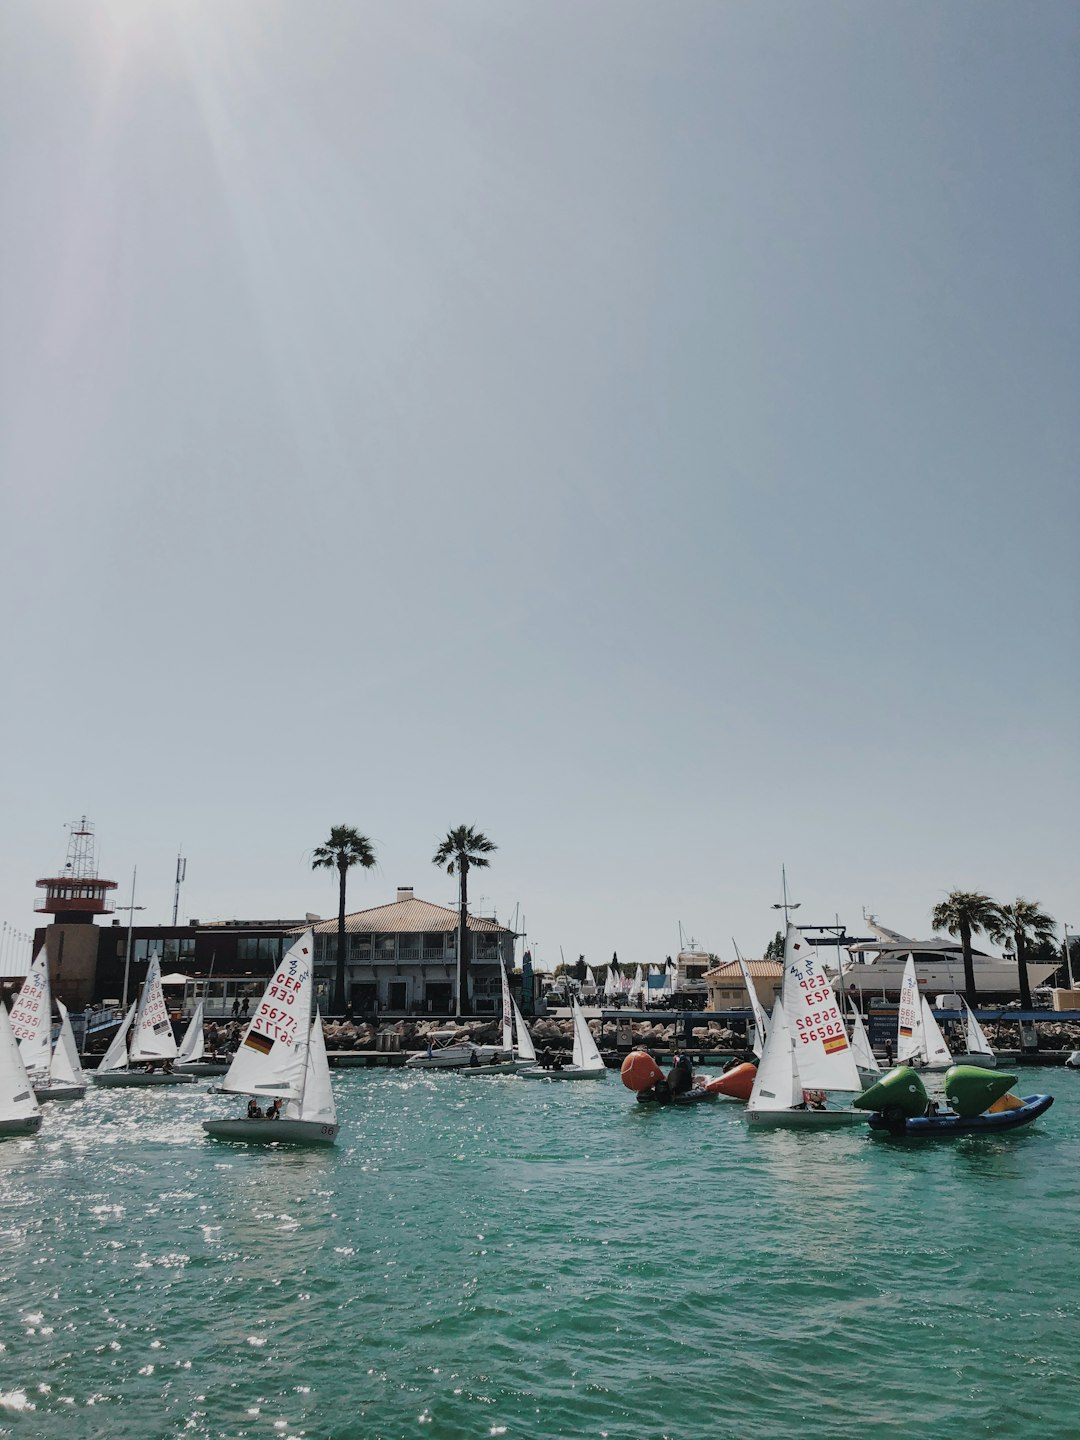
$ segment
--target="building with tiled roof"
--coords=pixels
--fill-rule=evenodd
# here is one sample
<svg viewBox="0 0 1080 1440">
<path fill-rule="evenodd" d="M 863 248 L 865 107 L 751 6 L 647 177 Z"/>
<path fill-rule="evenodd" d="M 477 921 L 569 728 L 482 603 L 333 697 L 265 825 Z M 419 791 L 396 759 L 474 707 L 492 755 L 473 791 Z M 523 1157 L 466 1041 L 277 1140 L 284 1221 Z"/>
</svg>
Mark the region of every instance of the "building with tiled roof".
<svg viewBox="0 0 1080 1440">
<path fill-rule="evenodd" d="M 749 1008 L 749 999 L 738 962 L 728 962 L 707 972 L 704 977 L 708 989 L 707 1010 L 712 1011 L 742 1010 Z M 765 1009 L 770 1011 L 781 991 L 783 966 L 775 960 L 747 960 L 746 964 L 758 999 Z"/>
<path fill-rule="evenodd" d="M 345 926 L 348 943 L 346 962 L 347 995 L 356 1015 L 376 1012 L 449 1015 L 456 1009 L 457 910 L 419 899 L 411 887 L 398 887 L 396 901 L 346 915 Z M 500 962 L 513 969 L 515 932 L 493 919 L 469 915 L 467 925 L 471 937 L 470 984 L 473 1010 L 480 1015 L 499 1009 L 501 990 Z M 315 981 L 320 992 L 329 993 L 336 961 L 338 924 L 336 916 L 315 923 Z"/>
</svg>

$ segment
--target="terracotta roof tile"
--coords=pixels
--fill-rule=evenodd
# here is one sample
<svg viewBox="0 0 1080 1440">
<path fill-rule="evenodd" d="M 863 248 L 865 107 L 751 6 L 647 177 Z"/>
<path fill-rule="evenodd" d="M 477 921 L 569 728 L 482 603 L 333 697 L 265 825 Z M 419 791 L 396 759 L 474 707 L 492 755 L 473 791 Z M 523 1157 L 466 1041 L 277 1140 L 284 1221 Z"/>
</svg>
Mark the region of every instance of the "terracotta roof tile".
<svg viewBox="0 0 1080 1440">
<path fill-rule="evenodd" d="M 458 924 L 458 912 L 454 909 L 434 904 L 415 897 L 345 915 L 345 929 L 348 934 L 399 934 L 455 932 Z M 469 933 L 512 934 L 511 930 L 491 919 L 468 916 Z M 315 934 L 336 934 L 338 923 L 336 916 L 313 924 L 312 928 Z M 294 933 L 301 933 L 305 927 L 301 926 Z"/>
<path fill-rule="evenodd" d="M 745 962 L 752 978 L 781 980 L 784 968 L 779 962 L 771 960 L 749 960 Z M 729 962 L 707 972 L 704 978 L 707 980 L 741 982 L 742 976 L 737 962 Z"/>
</svg>

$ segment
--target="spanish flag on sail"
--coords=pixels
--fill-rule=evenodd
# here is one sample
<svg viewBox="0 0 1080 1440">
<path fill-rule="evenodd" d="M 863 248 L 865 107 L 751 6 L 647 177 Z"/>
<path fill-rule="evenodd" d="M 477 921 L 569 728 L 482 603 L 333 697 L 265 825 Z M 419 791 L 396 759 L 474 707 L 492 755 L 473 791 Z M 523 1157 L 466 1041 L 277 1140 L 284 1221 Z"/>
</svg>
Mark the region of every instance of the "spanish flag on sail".
<svg viewBox="0 0 1080 1440">
<path fill-rule="evenodd" d="M 823 1047 L 826 1054 L 830 1054 L 837 1053 L 849 1047 L 846 1037 L 842 1035 L 837 1035 L 828 1038 L 823 1041 Z"/>
</svg>

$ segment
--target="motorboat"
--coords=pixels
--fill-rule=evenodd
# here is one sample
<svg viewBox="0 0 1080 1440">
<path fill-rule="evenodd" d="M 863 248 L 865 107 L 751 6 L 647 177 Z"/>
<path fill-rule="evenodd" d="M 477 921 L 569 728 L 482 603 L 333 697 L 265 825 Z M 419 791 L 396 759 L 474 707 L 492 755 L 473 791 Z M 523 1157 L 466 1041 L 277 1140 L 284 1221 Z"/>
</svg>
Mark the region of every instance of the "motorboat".
<svg viewBox="0 0 1080 1440">
<path fill-rule="evenodd" d="M 871 914 L 866 923 L 877 939 L 852 942 L 846 948 L 847 958 L 840 963 L 822 962 L 833 987 L 858 1000 L 880 997 L 895 999 L 900 995 L 908 955 L 915 961 L 920 993 L 963 992 L 965 988 L 963 953 L 959 940 L 937 936 L 924 940 L 914 939 L 879 924 Z M 1018 993 L 1018 974 L 1015 959 L 990 955 L 973 948 L 972 955 L 976 992 L 980 997 L 999 996 L 1014 998 Z M 1055 965 L 1027 963 L 1028 978 L 1032 991 L 1054 973 Z"/>
<path fill-rule="evenodd" d="M 428 1037 L 428 1043 L 426 1051 L 411 1055 L 405 1062 L 406 1068 L 421 1069 L 462 1069 L 470 1065 L 474 1055 L 480 1065 L 489 1064 L 494 1056 L 505 1054 L 502 1045 L 483 1045 L 462 1038 L 462 1032 L 453 1028 L 432 1032 Z"/>
</svg>

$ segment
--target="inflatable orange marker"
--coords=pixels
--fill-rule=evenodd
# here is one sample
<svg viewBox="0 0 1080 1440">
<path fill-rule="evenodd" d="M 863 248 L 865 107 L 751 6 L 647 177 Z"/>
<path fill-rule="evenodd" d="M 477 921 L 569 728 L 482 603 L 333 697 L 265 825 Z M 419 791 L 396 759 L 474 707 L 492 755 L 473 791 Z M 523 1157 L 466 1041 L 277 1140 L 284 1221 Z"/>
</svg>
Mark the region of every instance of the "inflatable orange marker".
<svg viewBox="0 0 1080 1440">
<path fill-rule="evenodd" d="M 756 1076 L 757 1066 L 750 1063 L 742 1063 L 707 1083 L 705 1088 L 708 1093 L 728 1097 L 745 1102 L 749 1100 Z"/>
<path fill-rule="evenodd" d="M 642 1051 L 634 1051 L 627 1055 L 622 1064 L 620 1074 L 622 1082 L 627 1088 L 637 1093 L 650 1089 L 665 1075 L 652 1056 Z"/>
</svg>

